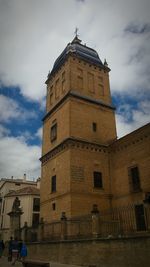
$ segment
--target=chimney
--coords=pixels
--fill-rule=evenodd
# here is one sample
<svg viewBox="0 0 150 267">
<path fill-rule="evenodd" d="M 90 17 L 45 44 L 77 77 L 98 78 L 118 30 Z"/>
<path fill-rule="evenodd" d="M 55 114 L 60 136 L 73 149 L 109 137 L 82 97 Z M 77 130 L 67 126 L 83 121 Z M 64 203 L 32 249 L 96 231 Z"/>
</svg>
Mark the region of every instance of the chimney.
<svg viewBox="0 0 150 267">
<path fill-rule="evenodd" d="M 26 181 L 26 174 L 24 174 L 23 177 L 23 181 Z"/>
<path fill-rule="evenodd" d="M 37 188 L 40 189 L 40 180 L 41 182 L 40 176 L 37 180 Z"/>
</svg>

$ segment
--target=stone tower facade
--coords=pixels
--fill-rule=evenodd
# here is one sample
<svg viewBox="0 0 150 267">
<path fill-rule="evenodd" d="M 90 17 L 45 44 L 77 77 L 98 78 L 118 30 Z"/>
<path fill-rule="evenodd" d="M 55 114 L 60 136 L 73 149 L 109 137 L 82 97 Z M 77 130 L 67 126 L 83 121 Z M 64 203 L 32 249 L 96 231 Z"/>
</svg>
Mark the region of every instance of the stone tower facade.
<svg viewBox="0 0 150 267">
<path fill-rule="evenodd" d="M 55 62 L 52 70 L 49 74 L 46 82 L 47 88 L 46 114 L 43 120 L 43 138 L 42 155 L 41 159 L 42 165 L 41 194 L 41 216 L 44 220 L 49 222 L 55 220 L 60 219 L 61 212 L 65 212 L 68 218 L 82 215 L 90 213 L 94 204 L 98 205 L 99 209 L 111 209 L 111 190 L 110 169 L 109 144 L 116 140 L 115 108 L 112 106 L 109 82 L 109 69 L 106 60 L 103 64 L 96 51 L 82 44 L 77 35 L 72 42 L 68 44 L 62 53 Z"/>
</svg>

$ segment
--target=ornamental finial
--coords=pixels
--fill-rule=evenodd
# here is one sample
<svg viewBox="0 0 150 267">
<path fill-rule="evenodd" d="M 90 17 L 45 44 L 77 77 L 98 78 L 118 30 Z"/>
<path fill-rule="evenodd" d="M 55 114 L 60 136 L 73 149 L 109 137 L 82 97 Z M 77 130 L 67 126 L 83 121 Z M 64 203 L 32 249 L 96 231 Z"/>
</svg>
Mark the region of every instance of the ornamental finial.
<svg viewBox="0 0 150 267">
<path fill-rule="evenodd" d="M 75 37 L 78 38 L 79 34 L 78 36 L 78 32 L 79 30 L 76 26 L 75 30 L 74 34 L 75 32 Z"/>
</svg>

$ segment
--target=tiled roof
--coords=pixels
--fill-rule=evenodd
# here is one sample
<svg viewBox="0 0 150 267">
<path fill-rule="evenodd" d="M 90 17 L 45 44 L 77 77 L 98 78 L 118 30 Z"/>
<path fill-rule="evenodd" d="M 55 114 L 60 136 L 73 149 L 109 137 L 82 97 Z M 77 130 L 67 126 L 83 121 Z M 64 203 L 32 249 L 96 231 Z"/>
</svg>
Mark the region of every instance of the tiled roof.
<svg viewBox="0 0 150 267">
<path fill-rule="evenodd" d="M 39 195 L 40 194 L 40 190 L 38 188 L 34 187 L 27 187 L 17 190 L 13 190 L 9 192 L 6 196 L 10 196 L 21 195 Z"/>
<path fill-rule="evenodd" d="M 0 181 L 1 185 L 0 186 L 0 190 L 5 184 L 10 183 L 16 184 L 14 183 L 26 184 L 28 186 L 32 185 L 36 185 L 37 183 L 38 182 L 27 180 L 19 179 L 15 179 L 1 178 Z"/>
<path fill-rule="evenodd" d="M 54 64 L 53 68 L 50 74 L 48 75 L 51 75 L 55 73 L 58 69 L 64 62 L 68 54 L 73 54 L 82 59 L 90 63 L 92 63 L 101 67 L 102 68 L 104 68 L 104 65 L 99 57 L 98 53 L 93 49 L 85 45 L 81 44 L 81 40 L 80 40 L 76 37 L 75 37 L 72 42 L 68 44 L 64 50 L 56 60 Z"/>
</svg>

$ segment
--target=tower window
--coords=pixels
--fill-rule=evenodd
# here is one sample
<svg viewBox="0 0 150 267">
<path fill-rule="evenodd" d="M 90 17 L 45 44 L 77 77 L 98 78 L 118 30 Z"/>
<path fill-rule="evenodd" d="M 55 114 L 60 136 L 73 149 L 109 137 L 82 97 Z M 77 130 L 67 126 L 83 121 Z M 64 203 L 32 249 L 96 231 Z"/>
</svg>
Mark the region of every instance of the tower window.
<svg viewBox="0 0 150 267">
<path fill-rule="evenodd" d="M 57 99 L 59 96 L 59 91 L 60 83 L 59 79 L 57 79 L 55 85 L 55 98 Z"/>
<path fill-rule="evenodd" d="M 133 167 L 129 168 L 129 177 L 130 187 L 132 188 L 130 188 L 132 192 L 136 192 L 141 191 L 141 188 L 140 179 L 138 166 Z"/>
<path fill-rule="evenodd" d="M 56 210 L 56 203 L 52 203 L 52 210 Z"/>
<path fill-rule="evenodd" d="M 62 83 L 62 90 L 64 93 L 65 89 L 65 80 L 63 80 Z"/>
<path fill-rule="evenodd" d="M 81 90 L 83 89 L 83 70 L 79 68 L 76 70 L 78 71 L 77 82 L 78 89 Z"/>
<path fill-rule="evenodd" d="M 57 139 L 57 123 L 55 123 L 51 128 L 51 142 L 52 142 Z"/>
<path fill-rule="evenodd" d="M 53 92 L 51 92 L 50 95 L 50 105 L 54 104 L 53 103 Z"/>
<path fill-rule="evenodd" d="M 95 133 L 97 130 L 97 123 L 93 122 L 92 124 L 92 128 Z"/>
<path fill-rule="evenodd" d="M 89 92 L 94 93 L 95 92 L 94 87 L 94 75 L 92 73 L 88 73 L 88 88 Z"/>
<path fill-rule="evenodd" d="M 39 222 L 39 213 L 33 213 L 32 220 L 32 225 L 33 227 L 38 226 Z"/>
<path fill-rule="evenodd" d="M 52 176 L 51 181 L 51 190 L 52 194 L 54 192 L 56 192 L 56 175 L 54 176 Z"/>
<path fill-rule="evenodd" d="M 100 84 L 99 85 L 99 92 L 101 96 L 104 96 L 104 86 Z"/>
<path fill-rule="evenodd" d="M 100 172 L 95 172 L 93 173 L 94 177 L 94 188 L 103 188 L 102 177 L 102 173 Z"/>
<path fill-rule="evenodd" d="M 65 70 L 62 74 L 62 92 L 66 91 L 65 90 L 65 82 L 66 84 L 65 77 Z"/>
<path fill-rule="evenodd" d="M 66 80 L 65 79 L 65 70 L 62 74 L 62 81 Z"/>
</svg>

